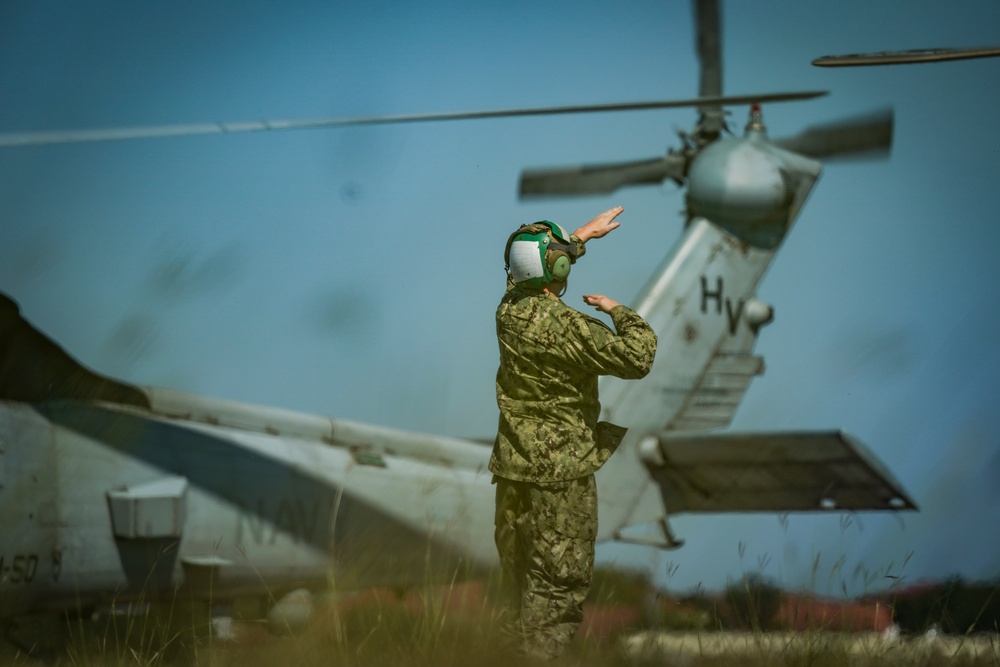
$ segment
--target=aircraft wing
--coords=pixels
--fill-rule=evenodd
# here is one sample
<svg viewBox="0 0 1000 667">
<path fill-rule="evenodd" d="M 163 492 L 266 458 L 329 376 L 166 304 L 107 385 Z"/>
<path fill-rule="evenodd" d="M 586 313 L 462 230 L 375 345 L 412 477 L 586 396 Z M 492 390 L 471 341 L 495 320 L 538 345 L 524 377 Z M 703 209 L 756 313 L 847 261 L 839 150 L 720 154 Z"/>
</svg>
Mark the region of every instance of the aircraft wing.
<svg viewBox="0 0 1000 667">
<path fill-rule="evenodd" d="M 749 512 L 887 510 L 916 510 L 916 506 L 901 486 L 864 445 L 842 431 L 748 434 L 733 433 L 693 434 L 668 433 L 646 441 L 642 447 L 642 456 L 670 514 L 688 512 Z"/>
</svg>

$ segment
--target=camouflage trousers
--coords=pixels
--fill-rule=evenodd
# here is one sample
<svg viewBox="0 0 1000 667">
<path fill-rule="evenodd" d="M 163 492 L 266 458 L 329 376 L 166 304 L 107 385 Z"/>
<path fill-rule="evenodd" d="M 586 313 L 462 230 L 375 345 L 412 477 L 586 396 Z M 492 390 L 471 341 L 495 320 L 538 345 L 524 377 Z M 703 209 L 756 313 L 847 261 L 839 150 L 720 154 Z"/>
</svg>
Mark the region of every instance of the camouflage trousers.
<svg viewBox="0 0 1000 667">
<path fill-rule="evenodd" d="M 529 657 L 552 658 L 560 656 L 583 620 L 583 603 L 592 581 L 597 520 L 597 496 L 594 475 L 563 483 L 542 485 L 496 478 L 495 540 L 501 562 L 502 584 L 505 598 L 504 625 L 514 640 L 520 653 Z"/>
</svg>

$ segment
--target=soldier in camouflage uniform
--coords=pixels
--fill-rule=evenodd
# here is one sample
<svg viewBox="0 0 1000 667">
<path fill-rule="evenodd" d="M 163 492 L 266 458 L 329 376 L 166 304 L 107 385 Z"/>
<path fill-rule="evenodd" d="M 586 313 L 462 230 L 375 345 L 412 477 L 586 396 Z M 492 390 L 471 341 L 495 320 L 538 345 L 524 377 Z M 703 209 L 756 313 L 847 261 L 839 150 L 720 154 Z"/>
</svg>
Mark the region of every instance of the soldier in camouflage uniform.
<svg viewBox="0 0 1000 667">
<path fill-rule="evenodd" d="M 616 219 L 623 209 L 619 206 L 598 216 L 569 236 L 559 225 L 546 221 L 524 226 L 511 235 L 506 251 L 508 287 L 495 316 L 501 358 L 495 386 L 501 417 L 490 463 L 496 486 L 495 539 L 500 558 L 506 602 L 506 624 L 526 656 L 552 658 L 561 654 L 582 621 L 582 604 L 591 584 L 597 526 L 597 497 L 594 474 L 619 445 L 626 429 L 599 421 L 598 376 L 611 375 L 627 379 L 641 378 L 649 372 L 655 354 L 656 336 L 647 323 L 632 310 L 603 295 L 584 295 L 584 302 L 611 316 L 616 332 L 598 320 L 570 308 L 561 301 L 571 263 L 584 254 L 586 241 L 604 236 L 621 224 Z"/>
</svg>

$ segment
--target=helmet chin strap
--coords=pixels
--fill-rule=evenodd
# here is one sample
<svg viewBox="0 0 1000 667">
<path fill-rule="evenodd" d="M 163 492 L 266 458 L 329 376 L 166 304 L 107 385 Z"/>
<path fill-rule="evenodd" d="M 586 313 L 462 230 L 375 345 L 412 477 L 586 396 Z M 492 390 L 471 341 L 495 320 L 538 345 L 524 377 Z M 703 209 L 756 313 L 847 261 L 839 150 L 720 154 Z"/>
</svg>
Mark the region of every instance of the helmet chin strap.
<svg viewBox="0 0 1000 667">
<path fill-rule="evenodd" d="M 563 281 L 561 282 L 554 282 L 549 285 L 561 285 L 561 286 L 556 296 L 560 298 L 565 294 L 568 288 L 568 281 Z"/>
</svg>

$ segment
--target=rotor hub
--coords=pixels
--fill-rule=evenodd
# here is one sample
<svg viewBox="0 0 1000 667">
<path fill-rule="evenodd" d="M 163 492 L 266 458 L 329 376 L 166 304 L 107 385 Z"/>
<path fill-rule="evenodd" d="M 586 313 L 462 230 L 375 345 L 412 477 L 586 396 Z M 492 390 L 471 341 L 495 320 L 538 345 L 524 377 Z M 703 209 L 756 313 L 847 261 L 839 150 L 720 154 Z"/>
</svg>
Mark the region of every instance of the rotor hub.
<svg viewBox="0 0 1000 667">
<path fill-rule="evenodd" d="M 720 139 L 701 151 L 692 163 L 689 172 L 687 199 L 688 216 L 703 216 L 745 241 L 758 247 L 773 248 L 781 242 L 800 206 L 821 171 L 820 163 L 787 152 L 764 140 L 762 123 L 759 131 L 752 116 L 750 124 L 752 128 L 744 138 Z"/>
</svg>

